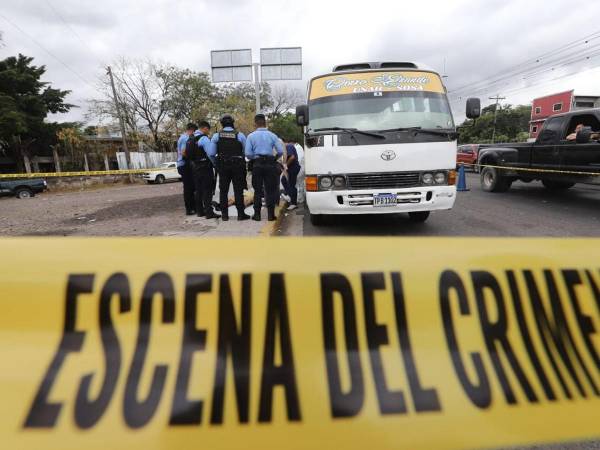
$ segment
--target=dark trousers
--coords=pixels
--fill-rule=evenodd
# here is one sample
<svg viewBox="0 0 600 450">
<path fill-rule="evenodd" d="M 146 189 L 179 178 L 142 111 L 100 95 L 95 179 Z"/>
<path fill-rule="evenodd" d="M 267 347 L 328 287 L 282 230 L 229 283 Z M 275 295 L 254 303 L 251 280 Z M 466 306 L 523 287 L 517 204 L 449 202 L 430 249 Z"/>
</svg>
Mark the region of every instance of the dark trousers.
<svg viewBox="0 0 600 450">
<path fill-rule="evenodd" d="M 179 174 L 181 175 L 183 184 L 183 193 L 184 201 L 186 212 L 192 212 L 195 208 L 195 187 L 193 171 L 191 163 L 187 162 L 186 164 L 177 168 Z"/>
<path fill-rule="evenodd" d="M 263 184 L 266 205 L 269 210 L 274 209 L 278 197 L 279 179 L 280 172 L 274 159 L 263 159 L 257 158 L 254 163 L 252 174 L 252 183 L 254 190 L 254 208 L 255 212 L 260 212 L 261 206 L 261 194 L 263 190 Z"/>
<path fill-rule="evenodd" d="M 203 163 L 192 163 L 193 167 L 193 175 L 196 193 L 196 210 L 197 214 L 202 215 L 213 213 L 212 203 L 214 180 L 214 172 L 212 166 L 208 161 Z"/>
<path fill-rule="evenodd" d="M 246 173 L 245 161 L 241 161 L 240 163 L 230 163 L 224 162 L 219 164 L 219 180 L 220 202 L 221 211 L 226 213 L 228 206 L 228 193 L 230 184 L 233 183 L 235 204 L 239 214 L 245 210 L 243 192 L 246 183 L 245 179 Z"/>
<path fill-rule="evenodd" d="M 297 178 L 300 170 L 300 165 L 296 164 L 288 167 L 288 177 L 282 176 L 281 181 L 286 193 L 291 199 L 291 205 L 297 205 L 297 199 L 298 191 L 296 186 L 297 182 Z"/>
</svg>

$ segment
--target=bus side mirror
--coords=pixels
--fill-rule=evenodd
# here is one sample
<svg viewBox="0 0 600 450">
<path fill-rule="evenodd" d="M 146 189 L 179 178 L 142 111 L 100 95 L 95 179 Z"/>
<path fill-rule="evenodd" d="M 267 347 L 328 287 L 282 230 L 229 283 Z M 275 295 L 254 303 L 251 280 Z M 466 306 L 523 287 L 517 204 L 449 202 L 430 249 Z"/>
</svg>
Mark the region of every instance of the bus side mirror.
<svg viewBox="0 0 600 450">
<path fill-rule="evenodd" d="M 479 98 L 468 98 L 466 104 L 466 117 L 470 119 L 475 119 L 481 116 L 481 103 Z"/>
<path fill-rule="evenodd" d="M 308 107 L 305 103 L 304 105 L 300 105 L 296 107 L 296 121 L 297 125 L 302 127 L 307 126 L 308 126 L 309 122 Z"/>
<path fill-rule="evenodd" d="M 590 142 L 592 133 L 591 127 L 584 127 L 576 133 L 576 143 L 579 144 L 585 144 Z"/>
</svg>

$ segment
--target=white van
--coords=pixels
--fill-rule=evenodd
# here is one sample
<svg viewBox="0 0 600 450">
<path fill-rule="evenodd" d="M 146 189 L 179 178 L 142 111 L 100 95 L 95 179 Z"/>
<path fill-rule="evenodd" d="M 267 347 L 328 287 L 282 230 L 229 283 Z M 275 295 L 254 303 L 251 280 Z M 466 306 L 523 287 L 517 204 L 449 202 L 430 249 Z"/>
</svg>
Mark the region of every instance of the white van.
<svg viewBox="0 0 600 450">
<path fill-rule="evenodd" d="M 452 209 L 456 196 L 456 171 L 457 133 L 441 77 L 435 72 L 415 63 L 374 62 L 336 66 L 331 73 L 315 77 L 309 83 L 307 104 L 296 107 L 297 124 L 305 128 L 305 169 L 306 201 L 313 225 L 321 224 L 325 215 L 348 214 L 380 214 L 408 212 L 412 220 L 422 222 L 428 218 L 430 211 Z M 467 104 L 467 117 L 472 118 L 480 116 L 479 99 L 468 99 Z"/>
</svg>

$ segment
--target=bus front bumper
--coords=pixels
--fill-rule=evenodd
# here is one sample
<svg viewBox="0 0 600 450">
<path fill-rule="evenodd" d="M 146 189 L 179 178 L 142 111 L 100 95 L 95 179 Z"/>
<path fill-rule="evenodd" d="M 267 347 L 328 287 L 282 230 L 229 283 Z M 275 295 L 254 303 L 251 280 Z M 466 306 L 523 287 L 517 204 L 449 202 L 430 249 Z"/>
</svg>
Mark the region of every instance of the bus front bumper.
<svg viewBox="0 0 600 450">
<path fill-rule="evenodd" d="M 456 199 L 456 186 L 431 186 L 400 189 L 347 190 L 312 192 L 306 192 L 306 201 L 311 214 L 390 214 L 408 212 L 444 210 L 452 209 Z M 384 206 L 373 206 L 377 201 L 376 196 L 389 196 L 389 194 L 395 195 L 397 203 Z"/>
</svg>

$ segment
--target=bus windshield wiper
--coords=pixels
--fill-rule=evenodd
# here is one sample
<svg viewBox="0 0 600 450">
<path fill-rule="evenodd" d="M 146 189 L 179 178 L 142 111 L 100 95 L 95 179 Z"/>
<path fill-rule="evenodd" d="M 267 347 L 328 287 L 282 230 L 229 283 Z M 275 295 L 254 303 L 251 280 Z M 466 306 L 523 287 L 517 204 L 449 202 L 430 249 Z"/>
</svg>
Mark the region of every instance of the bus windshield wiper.
<svg viewBox="0 0 600 450">
<path fill-rule="evenodd" d="M 384 135 L 378 133 L 360 130 L 355 128 L 335 127 L 329 127 L 325 128 L 321 128 L 308 131 L 318 132 L 335 131 L 340 131 L 352 134 L 356 133 L 381 139 L 386 139 Z"/>
<path fill-rule="evenodd" d="M 385 132 L 408 131 L 413 131 L 417 133 L 421 133 L 437 135 L 445 136 L 450 135 L 454 136 L 457 133 L 453 130 L 449 129 L 433 129 L 423 128 L 419 126 L 413 127 L 405 127 L 382 130 L 378 130 L 381 132 Z"/>
</svg>

